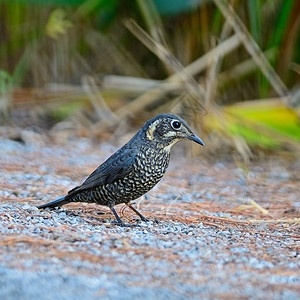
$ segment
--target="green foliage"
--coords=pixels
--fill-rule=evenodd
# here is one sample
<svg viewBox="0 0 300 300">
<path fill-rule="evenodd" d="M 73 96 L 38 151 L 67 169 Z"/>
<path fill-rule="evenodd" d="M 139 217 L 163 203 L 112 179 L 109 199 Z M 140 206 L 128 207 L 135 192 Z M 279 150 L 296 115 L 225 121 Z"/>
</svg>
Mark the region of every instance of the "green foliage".
<svg viewBox="0 0 300 300">
<path fill-rule="evenodd" d="M 83 107 L 83 101 L 73 101 L 75 102 L 63 103 L 62 104 L 51 111 L 50 114 L 56 121 L 61 121 L 74 114 L 81 108 Z"/>
<path fill-rule="evenodd" d="M 14 70 L 13 75 L 8 72 L 4 70 L 0 69 L 0 94 L 5 94 L 6 92 L 10 92 L 13 88 L 15 86 L 19 86 L 22 81 L 25 73 L 26 73 L 28 65 L 27 64 L 26 53 L 24 53 Z"/>
<path fill-rule="evenodd" d="M 273 24 L 275 24 L 269 34 L 266 40 L 267 44 L 264 46 L 268 49 L 276 49 L 277 55 L 274 59 L 270 61 L 273 66 L 277 66 L 275 65 L 278 64 L 278 60 L 280 59 L 279 54 L 280 56 L 281 51 L 279 51 L 283 44 L 283 41 L 287 38 L 288 34 L 288 26 L 295 0 L 288 0 L 284 1 L 280 1 L 279 6 L 277 9 L 277 14 L 273 20 Z M 270 86 L 263 76 L 260 80 L 260 96 L 265 97 L 270 90 Z M 295 49 L 295 51 L 300 51 L 300 48 L 298 44 L 298 50 Z M 268 26 L 268 23 L 263 25 Z"/>
<path fill-rule="evenodd" d="M 269 38 L 268 48 L 276 47 L 280 47 L 285 37 L 287 28 L 292 11 L 293 5 L 294 7 L 295 0 L 287 0 L 281 2 L 278 10 L 278 14 L 275 21 L 276 26 L 274 26 L 273 31 Z"/>
<path fill-rule="evenodd" d="M 7 72 L 3 70 L 0 70 L 0 94 L 4 94 L 9 90 L 12 88 L 13 84 L 13 79 L 11 75 Z"/>
<path fill-rule="evenodd" d="M 226 31 L 224 16 L 213 1 L 185 1 L 184 5 L 193 3 L 188 9 L 183 7 L 166 16 L 163 11 L 168 3 L 163 0 L 123 0 L 52 0 L 10 1 L 0 1 L 0 16 L 2 24 L 0 42 L 0 90 L 2 94 L 15 86 L 38 87 L 48 83 L 81 84 L 82 78 L 87 74 L 120 74 L 126 76 L 146 77 L 158 79 L 165 78 L 172 72 L 123 26 L 124 17 L 131 18 L 146 29 L 154 39 L 166 47 L 183 66 L 195 61 L 232 35 L 232 29 Z M 274 53 L 267 58 L 282 78 L 288 89 L 292 89 L 299 81 L 299 75 L 289 67 L 291 62 L 299 67 L 300 44 L 289 39 L 300 40 L 299 34 L 290 35 L 291 20 L 300 18 L 300 13 L 294 10 L 297 5 L 297 0 L 248 0 L 244 1 L 222 1 L 228 4 L 233 2 L 233 8 L 263 53 Z M 195 79 L 205 88 L 210 84 L 216 89 L 208 101 L 212 105 L 217 104 L 226 105 L 251 99 L 274 96 L 274 89 L 265 78 L 258 64 L 254 62 L 250 54 L 241 45 L 221 59 L 214 76 L 209 76 L 214 61 L 195 75 Z M 299 141 L 299 129 L 297 116 L 291 109 L 275 104 L 263 106 L 258 102 L 250 106 L 230 106 L 227 112 L 233 118 L 224 115 L 227 133 L 244 137 L 249 144 L 258 144 L 268 148 L 277 147 L 282 136 Z M 60 119 L 76 111 L 80 105 L 76 101 L 61 106 L 54 114 L 55 118 Z M 222 120 L 211 122 L 217 128 L 222 127 Z M 287 44 L 292 48 L 282 54 Z M 217 81 L 215 85 L 209 81 L 213 79 Z M 219 77 L 223 79 L 223 83 L 218 82 Z M 256 128 L 267 129 L 261 131 Z"/>
<path fill-rule="evenodd" d="M 252 105 L 238 106 L 232 106 L 228 108 L 229 111 L 244 120 L 248 120 L 254 122 L 260 123 L 276 132 L 280 133 L 300 141 L 300 127 L 297 115 L 295 111 L 287 107 L 281 103 L 274 103 L 273 104 L 271 100 L 270 103 L 261 104 L 259 103 L 253 103 Z"/>
<path fill-rule="evenodd" d="M 295 111 L 285 106 L 282 102 L 269 100 L 262 103 L 258 100 L 244 105 L 234 105 L 226 108 L 226 112 L 230 114 L 227 130 L 234 135 L 242 136 L 249 145 L 257 146 L 268 149 L 275 149 L 280 147 L 284 147 L 287 141 L 299 145 L 300 139 L 300 126 L 298 121 L 298 117 Z"/>
<path fill-rule="evenodd" d="M 267 149 L 274 150 L 279 148 L 280 144 L 278 140 L 250 127 L 249 124 L 243 123 L 244 122 L 240 123 L 233 123 L 229 125 L 227 129 L 229 133 L 233 135 L 234 136 L 239 136 L 243 138 L 247 143 L 248 144 L 254 147 L 261 147 Z"/>
<path fill-rule="evenodd" d="M 259 0 L 248 0 L 248 7 L 250 26 L 250 31 L 252 36 L 256 41 L 260 46 L 261 44 L 262 33 L 261 22 L 261 11 L 262 5 L 261 5 L 263 1 Z"/>
</svg>

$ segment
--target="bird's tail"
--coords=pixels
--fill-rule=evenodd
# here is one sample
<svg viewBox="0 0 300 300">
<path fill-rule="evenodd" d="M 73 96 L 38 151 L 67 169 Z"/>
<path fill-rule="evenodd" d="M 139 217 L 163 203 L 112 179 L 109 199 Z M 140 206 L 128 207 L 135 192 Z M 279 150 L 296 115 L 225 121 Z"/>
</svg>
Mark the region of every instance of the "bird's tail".
<svg viewBox="0 0 300 300">
<path fill-rule="evenodd" d="M 71 200 L 66 196 L 59 198 L 51 202 L 38 206 L 36 207 L 40 209 L 49 207 L 50 208 L 59 207 L 63 205 L 71 202 Z"/>
</svg>

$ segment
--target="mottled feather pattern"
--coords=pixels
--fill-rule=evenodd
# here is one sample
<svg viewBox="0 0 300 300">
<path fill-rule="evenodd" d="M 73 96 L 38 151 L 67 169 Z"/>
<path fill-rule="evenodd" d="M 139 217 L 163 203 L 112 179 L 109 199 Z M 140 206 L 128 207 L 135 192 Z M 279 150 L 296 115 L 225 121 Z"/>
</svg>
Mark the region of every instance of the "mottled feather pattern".
<svg viewBox="0 0 300 300">
<path fill-rule="evenodd" d="M 140 129 L 132 139 L 112 155 L 91 174 L 81 185 L 70 190 L 67 195 L 49 203 L 43 204 L 38 208 L 55 207 L 60 206 L 72 202 L 81 202 L 96 203 L 110 207 L 119 224 L 123 224 L 117 213 L 114 209 L 115 205 L 123 203 L 127 204 L 143 221 L 147 219 L 130 205 L 130 201 L 136 199 L 151 190 L 161 179 L 165 173 L 169 163 L 170 155 L 170 149 L 178 142 L 184 139 L 189 139 L 199 144 L 204 145 L 201 139 L 194 134 L 189 126 L 184 120 L 177 116 L 169 114 L 161 114 L 146 122 L 144 126 Z"/>
<path fill-rule="evenodd" d="M 167 169 L 169 162 L 170 155 L 161 148 L 159 153 L 150 148 L 144 146 L 138 154 L 137 154 L 130 168 L 130 172 L 125 175 L 120 177 L 112 182 L 108 182 L 103 185 L 92 188 L 92 190 L 87 189 L 76 195 L 71 200 L 77 202 L 95 202 L 101 205 L 107 205 L 111 207 L 118 204 L 127 203 L 141 196 L 150 190 L 160 181 Z M 122 175 L 126 173 L 123 171 Z"/>
</svg>

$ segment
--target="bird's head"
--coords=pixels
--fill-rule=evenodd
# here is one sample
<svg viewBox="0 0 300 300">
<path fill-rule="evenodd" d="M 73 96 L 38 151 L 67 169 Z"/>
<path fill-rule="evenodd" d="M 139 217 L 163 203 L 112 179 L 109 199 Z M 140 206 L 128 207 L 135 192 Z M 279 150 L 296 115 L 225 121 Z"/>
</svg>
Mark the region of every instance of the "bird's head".
<svg viewBox="0 0 300 300">
<path fill-rule="evenodd" d="M 175 115 L 169 114 L 161 114 L 146 122 L 145 127 L 144 125 L 146 139 L 150 141 L 150 142 L 154 142 L 160 145 L 164 148 L 169 151 L 171 147 L 181 140 L 188 139 L 193 141 L 203 146 L 205 145 L 202 140 L 196 135 L 193 132 L 189 125 L 181 118 Z"/>
</svg>

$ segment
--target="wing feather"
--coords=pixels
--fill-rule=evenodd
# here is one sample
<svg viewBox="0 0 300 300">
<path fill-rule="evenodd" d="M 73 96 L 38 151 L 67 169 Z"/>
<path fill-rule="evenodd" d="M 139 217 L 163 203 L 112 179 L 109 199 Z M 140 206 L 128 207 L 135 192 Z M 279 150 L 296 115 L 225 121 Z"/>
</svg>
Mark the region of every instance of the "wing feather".
<svg viewBox="0 0 300 300">
<path fill-rule="evenodd" d="M 68 192 L 68 195 L 73 195 L 84 190 L 90 189 L 107 184 L 110 184 L 124 177 L 133 171 L 133 166 L 136 156 L 139 151 L 139 147 L 131 147 L 130 144 L 126 144 L 111 156 L 101 165 L 95 170 L 91 173 L 81 186 L 78 186 Z"/>
</svg>

